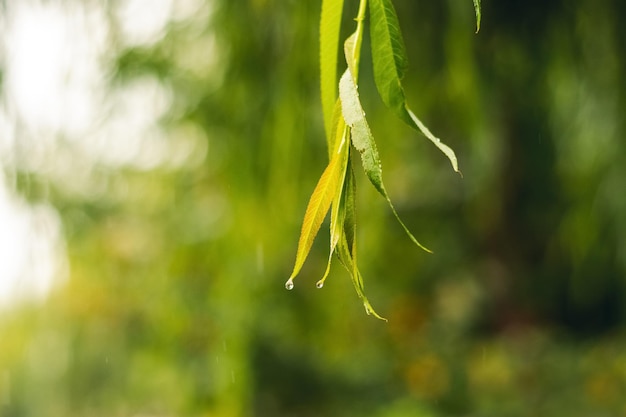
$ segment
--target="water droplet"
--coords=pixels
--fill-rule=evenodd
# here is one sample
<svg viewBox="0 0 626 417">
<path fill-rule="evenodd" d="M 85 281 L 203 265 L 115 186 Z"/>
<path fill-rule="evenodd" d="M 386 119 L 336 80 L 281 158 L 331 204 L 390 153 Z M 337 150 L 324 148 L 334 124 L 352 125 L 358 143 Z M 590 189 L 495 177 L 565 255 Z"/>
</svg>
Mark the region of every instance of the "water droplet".
<svg viewBox="0 0 626 417">
<path fill-rule="evenodd" d="M 285 284 L 285 288 L 288 290 L 292 290 L 294 286 L 292 279 L 289 279 Z"/>
<path fill-rule="evenodd" d="M 316 283 L 316 287 L 319 289 L 323 288 L 324 284 L 324 282 L 325 281 L 321 280 Z"/>
</svg>

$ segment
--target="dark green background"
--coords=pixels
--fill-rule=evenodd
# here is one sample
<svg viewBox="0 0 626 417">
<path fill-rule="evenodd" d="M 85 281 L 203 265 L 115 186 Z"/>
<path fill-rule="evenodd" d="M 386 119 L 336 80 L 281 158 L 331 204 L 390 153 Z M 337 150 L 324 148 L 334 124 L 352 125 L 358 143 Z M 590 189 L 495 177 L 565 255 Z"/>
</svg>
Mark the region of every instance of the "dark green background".
<svg viewBox="0 0 626 417">
<path fill-rule="evenodd" d="M 410 61 L 405 86 L 409 105 L 433 132 L 456 150 L 463 179 L 454 173 L 445 157 L 430 143 L 394 118 L 376 96 L 368 52 L 363 53 L 360 92 L 382 158 L 385 184 L 403 220 L 434 255 L 419 250 L 406 237 L 384 201 L 358 171 L 358 238 L 360 265 L 371 302 L 388 324 L 367 316 L 345 271 L 337 262 L 323 290 L 314 288 L 326 264 L 328 233 L 324 227 L 292 292 L 282 287 L 293 265 L 301 220 L 310 194 L 327 161 L 319 95 L 318 56 L 319 1 L 215 0 L 212 17 L 174 24 L 155 46 L 132 48 L 112 43 L 113 85 L 119 88 L 146 74 L 155 75 L 173 92 L 173 105 L 161 126 L 168 136 L 198 128 L 209 145 L 204 162 L 175 169 L 96 168 L 101 192 L 76 193 L 45 175 L 18 168 L 17 190 L 35 204 L 45 197 L 62 215 L 71 277 L 42 304 L 16 308 L 0 317 L 0 368 L 10 382 L 10 400 L 2 405 L 1 416 L 373 416 L 626 416 L 626 279 L 626 47 L 626 2 L 615 0 L 540 1 L 484 0 L 482 30 L 477 36 L 471 1 L 395 1 Z M 200 51 L 208 38 L 214 36 L 218 70 L 196 73 L 185 70 L 181 51 Z M 345 36 L 352 30 L 358 2 L 346 1 Z"/>
</svg>

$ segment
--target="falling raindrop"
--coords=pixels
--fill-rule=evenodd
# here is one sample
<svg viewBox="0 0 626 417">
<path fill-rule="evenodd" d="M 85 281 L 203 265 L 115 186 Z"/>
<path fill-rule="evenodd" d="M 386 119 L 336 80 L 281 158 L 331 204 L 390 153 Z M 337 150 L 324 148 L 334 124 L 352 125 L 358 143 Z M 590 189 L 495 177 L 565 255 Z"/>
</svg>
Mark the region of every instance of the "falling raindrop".
<svg viewBox="0 0 626 417">
<path fill-rule="evenodd" d="M 292 279 L 290 278 L 285 284 L 285 288 L 288 290 L 292 290 L 294 286 Z"/>
<path fill-rule="evenodd" d="M 316 287 L 319 289 L 323 288 L 324 284 L 324 280 L 321 280 L 316 283 Z"/>
</svg>

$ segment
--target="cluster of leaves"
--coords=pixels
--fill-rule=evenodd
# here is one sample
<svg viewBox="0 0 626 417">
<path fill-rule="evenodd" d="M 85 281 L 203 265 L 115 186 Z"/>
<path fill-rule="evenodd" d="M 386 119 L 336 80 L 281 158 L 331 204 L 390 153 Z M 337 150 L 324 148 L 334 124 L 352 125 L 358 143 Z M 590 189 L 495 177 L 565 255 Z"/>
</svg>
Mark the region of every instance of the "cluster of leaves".
<svg viewBox="0 0 626 417">
<path fill-rule="evenodd" d="M 397 16 L 391 0 L 365 0 L 361 0 L 356 21 L 356 29 L 344 42 L 344 51 L 347 67 L 339 79 L 337 89 L 337 59 L 344 0 L 323 0 L 320 27 L 320 60 L 322 105 L 330 161 L 319 180 L 312 194 L 305 213 L 293 271 L 286 284 L 287 289 L 293 289 L 293 280 L 301 270 L 323 221 L 329 211 L 331 212 L 330 229 L 330 250 L 327 269 L 316 285 L 322 288 L 330 270 L 331 261 L 334 253 L 350 273 L 357 293 L 363 302 L 367 313 L 383 320 L 371 306 L 364 292 L 363 281 L 357 265 L 355 199 L 356 187 L 353 169 L 353 149 L 358 150 L 365 174 L 374 187 L 387 201 L 394 215 L 411 240 L 424 251 L 431 252 L 416 239 L 399 217 L 383 184 L 381 161 L 359 97 L 358 82 L 361 48 L 367 10 L 369 7 L 371 47 L 375 84 L 382 100 L 400 119 L 424 135 L 447 156 L 454 170 L 460 173 L 455 152 L 431 133 L 407 105 L 401 81 L 408 65 L 405 48 Z M 478 31 L 480 24 L 480 0 L 474 0 Z"/>
</svg>

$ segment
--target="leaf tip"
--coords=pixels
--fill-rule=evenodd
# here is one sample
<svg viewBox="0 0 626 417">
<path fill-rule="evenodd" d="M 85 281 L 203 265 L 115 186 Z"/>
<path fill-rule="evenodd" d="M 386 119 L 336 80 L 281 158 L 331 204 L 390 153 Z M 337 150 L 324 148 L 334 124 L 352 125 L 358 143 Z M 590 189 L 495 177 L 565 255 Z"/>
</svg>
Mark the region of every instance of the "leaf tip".
<svg viewBox="0 0 626 417">
<path fill-rule="evenodd" d="M 366 312 L 367 315 L 371 315 L 380 320 L 385 321 L 383 322 L 387 322 L 389 321 L 385 318 L 381 316 L 373 309 L 369 303 L 369 302 L 364 301 L 364 305 Z"/>
</svg>

